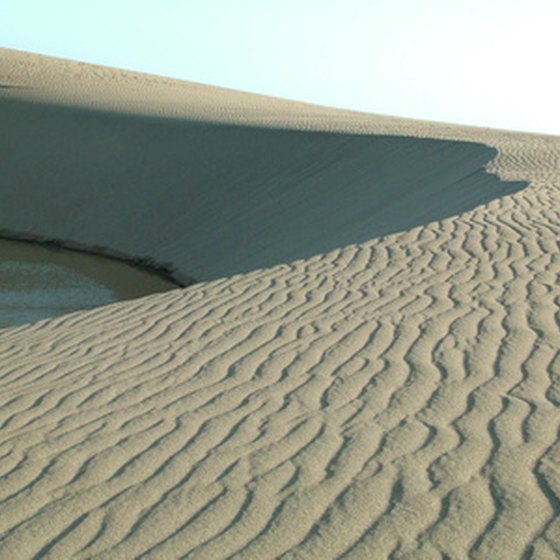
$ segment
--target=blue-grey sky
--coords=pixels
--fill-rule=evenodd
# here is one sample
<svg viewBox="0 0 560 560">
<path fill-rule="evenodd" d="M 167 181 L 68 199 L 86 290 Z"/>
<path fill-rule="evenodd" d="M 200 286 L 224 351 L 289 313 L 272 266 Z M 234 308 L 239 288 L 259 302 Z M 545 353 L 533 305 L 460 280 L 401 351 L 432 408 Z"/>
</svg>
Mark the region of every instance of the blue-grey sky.
<svg viewBox="0 0 560 560">
<path fill-rule="evenodd" d="M 0 46 L 130 69 L 321 104 L 385 114 L 483 126 L 560 134 L 560 79 L 557 72 L 560 49 L 560 0 L 281 0 L 67 0 L 1 0 L 0 5 Z"/>
</svg>

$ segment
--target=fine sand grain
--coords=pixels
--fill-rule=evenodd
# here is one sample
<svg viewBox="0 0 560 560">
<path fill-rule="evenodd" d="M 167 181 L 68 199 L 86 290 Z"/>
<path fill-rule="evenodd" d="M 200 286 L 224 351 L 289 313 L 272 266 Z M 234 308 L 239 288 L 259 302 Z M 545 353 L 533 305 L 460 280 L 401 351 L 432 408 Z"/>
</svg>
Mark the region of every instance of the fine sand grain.
<svg viewBox="0 0 560 560">
<path fill-rule="evenodd" d="M 170 263 L 177 272 L 204 281 L 188 288 L 8 329 L 0 332 L 0 558 L 19 558 L 291 558 L 552 559 L 560 556 L 560 284 L 560 138 L 422 122 L 342 111 L 0 49 L 0 230 L 34 234 Z"/>
</svg>

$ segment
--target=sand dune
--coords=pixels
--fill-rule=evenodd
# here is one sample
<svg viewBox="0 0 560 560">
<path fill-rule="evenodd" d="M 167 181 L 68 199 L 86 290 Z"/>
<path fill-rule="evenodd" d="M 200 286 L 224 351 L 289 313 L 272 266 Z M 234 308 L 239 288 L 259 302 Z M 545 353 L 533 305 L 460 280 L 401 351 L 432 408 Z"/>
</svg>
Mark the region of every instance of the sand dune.
<svg viewBox="0 0 560 560">
<path fill-rule="evenodd" d="M 0 49 L 0 113 L 5 133 L 0 141 L 0 229 L 48 236 L 169 262 L 180 272 L 206 281 L 188 288 L 0 331 L 0 558 L 557 558 L 560 554 L 560 328 L 560 177 L 560 138 L 396 119 L 328 109 Z"/>
</svg>

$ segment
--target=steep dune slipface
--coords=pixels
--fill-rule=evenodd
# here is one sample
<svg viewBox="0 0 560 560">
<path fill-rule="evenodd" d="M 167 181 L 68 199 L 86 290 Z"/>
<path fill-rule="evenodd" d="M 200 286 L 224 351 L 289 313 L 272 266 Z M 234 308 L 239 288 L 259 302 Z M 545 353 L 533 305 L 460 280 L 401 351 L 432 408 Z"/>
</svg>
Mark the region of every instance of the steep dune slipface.
<svg viewBox="0 0 560 560">
<path fill-rule="evenodd" d="M 256 98 L 245 106 L 257 121 L 270 120 L 269 130 L 238 117 L 245 129 L 214 125 L 216 112 L 208 111 L 208 124 L 162 123 L 155 137 L 191 135 L 161 168 L 178 179 L 196 164 L 202 176 L 194 192 L 206 192 L 198 210 L 205 219 L 193 226 L 193 238 L 203 241 L 213 203 L 226 215 L 222 231 L 243 236 L 242 224 L 256 224 L 260 211 L 266 218 L 259 231 L 278 232 L 265 194 L 274 193 L 280 212 L 293 205 L 291 216 L 315 215 L 322 188 L 333 204 L 345 205 L 352 218 L 329 229 L 324 253 L 168 293 L 2 331 L 0 391 L 0 557 L 163 558 L 400 558 L 553 558 L 560 554 L 558 507 L 560 494 L 559 445 L 560 361 L 559 139 L 402 121 L 311 108 L 302 121 L 302 106 Z M 130 134 L 121 154 L 157 212 L 141 207 L 123 173 L 113 187 L 131 189 L 116 207 L 126 214 L 125 198 L 140 213 L 148 231 L 134 228 L 134 240 L 107 217 L 113 235 L 94 239 L 120 248 L 171 259 L 190 270 L 182 242 L 170 246 L 166 228 L 188 238 L 172 200 L 184 191 L 170 186 L 154 195 L 150 188 L 155 158 L 142 168 Z M 27 180 L 52 191 L 72 209 L 81 199 L 82 230 L 45 201 L 44 223 L 31 208 L 14 218 L 9 228 L 39 227 L 44 235 L 107 235 L 92 227 L 105 203 L 79 186 L 62 190 L 25 170 Z M 67 186 L 105 176 L 77 146 L 59 176 Z M 223 248 L 224 269 L 193 243 L 189 248 L 203 275 L 220 276 L 236 265 Z M 291 234 L 298 226 L 306 236 L 316 229 L 301 219 L 269 243 L 281 252 L 283 238 L 291 251 L 315 250 Z M 91 117 L 118 127 L 131 114 L 109 107 Z M 69 109 L 47 108 L 36 101 L 33 110 L 70 126 Z M 57 75 L 51 67 L 73 74 L 73 64 L 36 59 L 43 76 Z M 383 163 L 390 179 L 404 189 L 398 198 L 381 188 Z M 474 142 L 489 144 L 498 153 L 488 168 L 514 183 L 501 184 L 482 169 L 494 152 Z M 251 184 L 254 206 L 230 196 L 230 190 Z M 202 159 L 210 148 L 228 170 L 223 176 Z M 10 113 L 15 131 L 25 119 L 27 97 Z M 385 212 L 378 212 L 366 193 L 391 199 Z M 299 119 L 307 131 L 278 131 L 277 112 L 288 129 Z M 241 269 L 260 263 L 240 247 Z M 137 134 L 139 146 L 149 155 L 158 145 Z M 359 206 L 344 199 L 341 185 L 354 190 Z M 378 230 L 379 223 L 400 225 L 391 231 Z M 88 155 L 111 152 L 91 145 Z M 40 158 L 40 139 L 29 141 Z M 175 143 L 170 141 L 158 153 L 161 158 Z M 252 232 L 245 240 L 258 253 Z M 43 121 L 29 118 L 26 131 Z M 247 98 L 232 92 L 233 105 Z M 349 232 L 373 238 L 343 238 Z M 144 126 L 146 104 L 138 103 Z M 76 157 L 87 167 L 79 175 Z M 204 149 L 196 150 L 197 129 Z M 268 179 L 264 191 L 255 177 Z M 190 165 L 176 170 L 183 156 Z M 393 138 L 371 136 L 380 130 Z M 217 181 L 203 190 L 207 177 Z M 172 213 L 169 225 L 160 214 Z"/>
<path fill-rule="evenodd" d="M 28 232 L 170 262 L 182 273 L 202 280 L 211 279 L 291 261 L 402 230 L 462 212 L 525 186 L 519 182 L 504 183 L 483 169 L 497 151 L 481 144 L 440 140 L 236 126 L 134 116 L 25 102 L 5 101 L 0 106 L 0 117 L 7 133 L 0 140 L 0 150 L 8 155 L 0 165 L 0 187 L 3 193 L 0 222 L 5 230 Z"/>
</svg>

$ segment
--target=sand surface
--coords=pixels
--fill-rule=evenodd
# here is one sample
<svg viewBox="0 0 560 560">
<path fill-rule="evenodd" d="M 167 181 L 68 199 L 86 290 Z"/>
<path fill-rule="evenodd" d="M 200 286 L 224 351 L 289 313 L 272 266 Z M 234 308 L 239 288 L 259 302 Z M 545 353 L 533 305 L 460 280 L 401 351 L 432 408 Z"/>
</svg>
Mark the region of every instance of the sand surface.
<svg viewBox="0 0 560 560">
<path fill-rule="evenodd" d="M 0 229 L 72 241 L 169 263 L 180 273 L 202 281 L 191 287 L 0 331 L 0 558 L 299 558 L 551 559 L 560 556 L 560 243 L 560 138 L 407 120 L 336 110 L 0 49 Z"/>
</svg>

